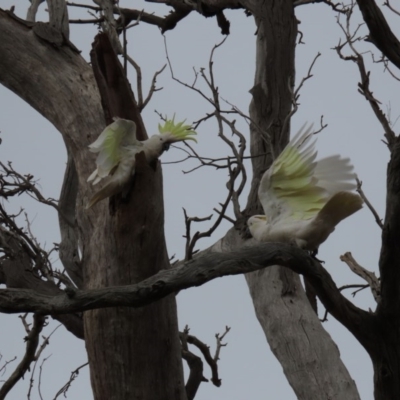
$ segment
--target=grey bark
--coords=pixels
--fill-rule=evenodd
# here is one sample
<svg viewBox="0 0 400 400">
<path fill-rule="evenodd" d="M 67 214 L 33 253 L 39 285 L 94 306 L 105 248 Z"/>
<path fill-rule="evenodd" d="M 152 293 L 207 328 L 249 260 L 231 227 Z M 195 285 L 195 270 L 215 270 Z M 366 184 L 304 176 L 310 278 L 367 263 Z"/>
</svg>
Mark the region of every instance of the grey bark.
<svg viewBox="0 0 400 400">
<path fill-rule="evenodd" d="M 153 257 L 158 256 L 157 262 L 147 259 L 146 267 L 153 261 L 153 268 L 147 268 L 147 273 L 156 273 L 155 268 L 168 267 L 168 258 L 165 251 L 165 243 L 159 240 L 161 251 L 148 250 L 150 235 L 162 235 L 163 223 L 162 196 L 157 197 L 156 203 L 147 202 L 148 207 L 153 206 L 158 215 L 149 216 L 146 209 L 139 219 L 133 216 L 129 204 L 121 205 L 116 214 L 111 216 L 107 201 L 87 213 L 84 207 L 92 193 L 92 189 L 85 181 L 92 171 L 94 158 L 88 157 L 87 145 L 94 140 L 105 125 L 98 89 L 90 67 L 57 29 L 49 29 L 43 24 L 34 25 L 25 23 L 6 12 L 0 10 L 0 82 L 26 101 L 48 119 L 62 134 L 68 150 L 73 158 L 78 177 L 78 191 L 76 217 L 83 253 L 84 283 L 87 289 L 132 282 L 143 279 L 143 271 L 136 272 L 132 269 L 140 258 L 146 259 L 141 250 L 145 251 Z M 119 400 L 135 398 L 186 399 L 176 315 L 175 299 L 171 297 L 141 310 L 121 309 L 91 311 L 85 314 L 85 339 L 89 355 L 93 390 L 96 399 Z M 153 179 L 152 191 L 161 191 L 161 175 L 143 168 L 137 172 L 136 189 L 145 185 L 139 183 L 142 174 L 142 179 Z M 142 231 L 128 223 L 136 219 L 142 222 Z M 144 224 L 142 218 L 148 216 L 148 220 Z M 138 246 L 129 246 L 133 241 Z"/>
<path fill-rule="evenodd" d="M 306 297 L 298 275 L 291 273 L 287 273 L 278 267 L 245 275 L 248 284 L 257 316 L 272 350 L 282 366 L 288 381 L 299 399 L 359 399 L 357 388 L 342 361 L 337 347 L 330 336 L 324 329 Z M 257 26 L 256 69 L 254 85 L 252 92 L 253 97 L 250 107 L 250 116 L 254 122 L 251 126 L 251 149 L 252 155 L 267 153 L 265 158 L 258 157 L 253 159 L 253 179 L 248 204 L 251 215 L 259 211 L 252 205 L 257 204 L 257 191 L 260 177 L 272 161 L 272 153 L 277 156 L 288 142 L 290 124 L 288 123 L 292 105 L 292 98 L 295 76 L 295 54 L 297 27 L 292 0 L 277 2 L 267 2 L 247 1 L 242 4 L 253 13 Z M 266 145 L 265 135 L 271 141 L 271 147 Z M 259 131 L 260 126 L 263 132 Z"/>
<path fill-rule="evenodd" d="M 67 5 L 65 0 L 47 0 L 47 3 L 49 15 L 49 20 L 50 26 L 59 31 L 68 39 L 69 37 L 69 21 Z"/>
<path fill-rule="evenodd" d="M 58 215 L 61 237 L 61 241 L 59 247 L 59 257 L 72 282 L 79 288 L 83 288 L 83 275 L 81 261 L 79 255 L 77 226 L 75 215 L 78 190 L 78 178 L 72 156 L 68 153 L 68 159 L 58 206 L 61 214 Z"/>
<path fill-rule="evenodd" d="M 236 251 L 230 251 L 225 248 L 223 252 L 219 251 L 233 234 L 231 230 L 227 235 L 228 240 L 224 239 L 212 248 L 192 260 L 186 262 L 175 268 L 161 271 L 138 283 L 130 285 L 81 290 L 68 290 L 64 293 L 56 296 L 52 295 L 41 295 L 32 290 L 20 290 L 4 289 L 0 290 L 0 311 L 9 313 L 26 312 L 34 312 L 59 314 L 100 308 L 121 306 L 132 307 L 140 307 L 150 304 L 178 291 L 203 284 L 219 277 L 247 273 L 259 270 L 279 264 L 304 275 L 308 278 L 327 309 L 333 315 L 358 337 L 368 337 L 368 331 L 363 334 L 366 323 L 371 320 L 371 314 L 356 307 L 340 293 L 328 272 L 321 265 L 302 250 L 290 245 L 279 243 L 256 243 L 252 241 L 252 246 L 243 247 Z"/>
<path fill-rule="evenodd" d="M 36 18 L 36 15 L 40 5 L 41 4 L 46 1 L 44 0 L 32 0 L 27 12 L 27 15 L 26 20 L 29 21 L 35 22 Z"/>
<path fill-rule="evenodd" d="M 88 160 L 85 148 L 104 125 L 99 98 L 91 70 L 71 47 L 59 45 L 58 53 L 54 52 L 53 43 L 39 43 L 33 31 L 0 12 L 0 55 L 8 53 L 8 57 L 0 57 L 0 81 L 37 109 L 62 132 L 68 148 L 73 156 L 78 173 L 79 193 L 77 200 L 77 223 L 84 232 L 82 240 L 88 287 L 95 288 L 110 284 L 119 285 L 123 279 L 117 277 L 111 267 L 128 261 L 116 256 L 116 244 L 106 235 L 123 221 L 122 215 L 114 227 L 107 207 L 103 204 L 98 212 L 83 213 L 82 208 L 90 194 L 85 179 L 91 171 L 92 160 Z M 264 272 L 260 275 L 246 275 L 259 319 L 267 336 L 274 347 L 275 353 L 283 365 L 287 377 L 300 399 L 322 399 L 316 395 L 324 384 L 324 395 L 347 399 L 358 398 L 357 390 L 342 363 L 331 339 L 323 330 L 320 323 L 310 308 L 297 276 L 274 267 L 269 274 Z M 243 5 L 255 15 L 258 31 L 256 75 L 250 114 L 262 132 L 252 123 L 251 148 L 253 155 L 270 151 L 263 139 L 270 137 L 275 154 L 279 153 L 287 141 L 289 129 L 286 119 L 289 114 L 291 105 L 291 89 L 294 81 L 294 51 L 296 32 L 295 20 L 291 1 L 265 2 L 247 1 Z M 256 191 L 260 177 L 272 160 L 270 155 L 253 159 L 254 175 L 247 210 L 250 214 L 258 210 Z M 102 375 L 97 370 L 95 378 L 99 390 L 120 390 L 115 384 L 122 377 L 125 383 L 131 377 L 120 373 L 123 363 L 116 368 L 115 377 Z M 225 252 L 244 244 L 235 231 L 214 246 L 214 250 Z M 24 62 L 30 62 L 29 69 L 35 75 L 31 81 L 22 86 L 19 79 L 28 70 L 9 54 L 11 44 Z M 289 346 L 298 357 L 289 357 L 284 346 L 276 345 L 276 327 L 283 318 L 286 322 L 285 329 L 279 332 L 280 341 Z M 87 314 L 91 320 L 91 331 L 101 330 L 109 315 L 106 311 L 96 327 L 96 319 L 101 315 L 95 311 Z M 309 346 L 304 346 L 304 340 L 313 336 L 312 332 L 318 332 L 317 351 Z M 110 329 L 119 330 L 123 319 L 130 319 L 127 313 L 121 320 L 115 313 Z M 89 341 L 90 351 L 95 359 L 99 350 L 95 342 L 102 338 L 96 337 Z M 288 303 L 293 304 L 291 310 L 301 314 L 303 324 L 298 324 L 292 313 L 287 312 Z M 64 93 L 56 107 L 52 102 L 52 95 L 56 89 Z M 176 396 L 170 398 L 183 398 L 182 384 L 178 381 Z M 41 60 L 49 60 L 49 65 L 35 63 L 36 53 Z M 99 381 L 114 380 L 107 388 L 102 388 Z M 98 358 L 105 362 L 114 355 L 105 353 Z M 179 376 L 181 366 L 174 357 L 174 367 Z M 169 315 L 174 313 L 172 302 L 167 306 Z M 165 253 L 161 254 L 160 266 L 165 265 Z M 108 239 L 109 243 L 103 250 L 97 251 Z M 311 374 L 304 372 L 311 366 L 315 366 Z M 284 279 L 286 296 L 281 293 Z M 335 302 L 327 295 L 326 304 Z M 331 360 L 329 371 L 326 364 L 327 359 Z M 38 92 L 50 97 L 37 97 Z M 59 109 L 63 109 L 63 118 L 59 114 Z M 347 321 L 351 313 L 342 317 Z M 63 76 L 59 75 L 58 67 L 62 70 Z M 97 392 L 96 396 L 101 399 L 101 393 Z M 122 231 L 128 227 L 121 224 Z M 303 391 L 306 384 L 309 392 Z M 127 256 L 130 252 L 122 251 Z M 331 303 L 330 310 L 335 310 Z"/>
</svg>

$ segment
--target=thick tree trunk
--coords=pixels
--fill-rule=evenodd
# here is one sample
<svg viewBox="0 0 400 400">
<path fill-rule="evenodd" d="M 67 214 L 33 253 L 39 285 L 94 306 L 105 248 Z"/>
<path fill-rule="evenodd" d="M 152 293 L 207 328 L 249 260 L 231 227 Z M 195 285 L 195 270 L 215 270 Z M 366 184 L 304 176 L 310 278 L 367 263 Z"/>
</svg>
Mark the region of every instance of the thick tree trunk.
<svg viewBox="0 0 400 400">
<path fill-rule="evenodd" d="M 165 399 L 185 399 L 175 296 L 171 295 L 161 301 L 141 309 L 119 308 L 110 308 L 85 313 L 85 337 L 91 368 L 92 385 L 96 399 L 140 399 L 144 398 Z M 128 192 L 106 200 L 93 208 L 102 216 L 96 233 L 91 240 L 88 260 L 84 250 L 85 283 L 91 288 L 138 283 L 159 271 L 170 267 L 164 235 L 163 193 L 161 167 L 159 163 L 149 166 L 142 154 L 137 156 L 134 181 Z M 99 88 L 107 123 L 111 123 L 113 117 L 127 118 L 136 122 L 138 138 L 146 139 L 145 129 L 125 74 L 106 34 L 100 34 L 96 37 L 91 54 L 92 63 Z"/>
<path fill-rule="evenodd" d="M 257 316 L 272 350 L 282 366 L 289 382 L 299 399 L 359 399 L 357 388 L 341 360 L 337 347 L 323 327 L 309 303 L 297 274 L 278 267 L 247 274 L 246 278 Z M 254 86 L 252 90 L 253 99 L 250 108 L 250 115 L 255 124 L 251 126 L 251 151 L 253 156 L 267 152 L 266 158 L 256 157 L 252 159 L 254 175 L 247 208 L 252 215 L 260 209 L 256 205 L 259 181 L 264 171 L 272 162 L 272 153 L 276 156 L 281 152 L 288 140 L 290 126 L 289 117 L 292 106 L 292 92 L 295 76 L 295 45 L 297 33 L 297 24 L 292 0 L 286 0 L 278 2 L 267 2 L 249 1 L 244 3 L 254 14 L 257 27 L 256 69 Z M 266 144 L 265 136 L 271 142 L 272 152 Z"/>
<path fill-rule="evenodd" d="M 374 396 L 375 400 L 379 400 L 396 399 L 400 398 L 400 345 L 399 341 L 400 329 L 400 322 L 398 316 L 393 318 L 377 318 L 375 328 L 375 337 L 377 340 L 372 344 L 372 348 L 369 352 L 372 360 L 374 372 Z"/>
<path fill-rule="evenodd" d="M 163 230 L 162 174 L 142 161 L 137 173 L 133 191 L 113 209 L 104 201 L 88 212 L 84 208 L 93 191 L 86 181 L 94 166 L 94 157 L 88 157 L 87 145 L 96 138 L 105 125 L 99 94 L 92 70 L 85 60 L 59 35 L 44 24 L 25 23 L 0 10 L 0 82 L 26 101 L 52 123 L 62 133 L 69 152 L 74 161 L 78 179 L 76 218 L 83 256 L 82 260 L 84 285 L 89 288 L 124 284 L 138 281 L 169 265 L 165 245 Z M 87 312 L 85 316 L 85 338 L 89 356 L 93 388 L 96 399 L 170 399 L 185 400 L 184 384 L 174 296 L 139 310 L 119 308 Z"/>
<path fill-rule="evenodd" d="M 374 340 L 369 341 L 366 346 L 372 360 L 374 368 L 374 391 L 376 400 L 395 399 L 400 398 L 400 308 L 400 298 L 399 294 L 400 280 L 400 248 L 399 244 L 400 230 L 400 140 L 398 136 L 392 144 L 392 152 L 387 171 L 387 189 L 386 212 L 382 236 L 382 244 L 379 265 L 381 276 L 381 301 L 377 309 L 374 330 Z"/>
<path fill-rule="evenodd" d="M 175 297 L 172 295 L 156 303 L 139 309 L 123 308 L 109 308 L 85 313 L 85 337 L 91 368 L 92 385 L 96 399 L 112 400 L 133 399 L 185 399 L 180 346 L 178 333 Z M 161 173 L 146 165 L 144 160 L 142 168 L 137 168 L 134 186 L 128 198 L 117 205 L 115 214 L 107 206 L 102 208 L 103 217 L 94 233 L 90 245 L 90 249 L 97 249 L 85 263 L 86 280 L 90 288 L 136 283 L 156 273 L 161 267 L 168 268 L 169 264 L 165 244 L 163 228 L 164 223 Z"/>
</svg>

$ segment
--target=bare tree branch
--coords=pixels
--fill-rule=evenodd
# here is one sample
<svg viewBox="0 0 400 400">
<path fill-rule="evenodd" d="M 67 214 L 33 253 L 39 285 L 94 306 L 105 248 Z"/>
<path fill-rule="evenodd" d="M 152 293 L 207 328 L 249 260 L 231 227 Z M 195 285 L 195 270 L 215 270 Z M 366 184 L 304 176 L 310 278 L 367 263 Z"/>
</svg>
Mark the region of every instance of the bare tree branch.
<svg viewBox="0 0 400 400">
<path fill-rule="evenodd" d="M 197 356 L 190 351 L 189 352 L 188 343 L 189 329 L 187 325 L 186 325 L 183 331 L 179 333 L 180 338 L 182 346 L 182 358 L 186 360 L 187 363 L 190 370 L 189 376 L 185 386 L 187 396 L 189 400 L 193 400 L 197 392 L 201 382 L 205 382 L 209 381 L 203 376 L 203 363 L 200 357 Z"/>
<path fill-rule="evenodd" d="M 68 11 L 67 6 L 65 0 L 47 0 L 47 3 L 49 15 L 49 22 L 52 27 L 59 31 L 63 34 L 65 38 L 69 39 L 69 24 Z"/>
<path fill-rule="evenodd" d="M 352 61 L 356 63 L 358 67 L 361 79 L 361 81 L 358 85 L 359 87 L 359 91 L 369 103 L 377 118 L 384 129 L 388 147 L 392 151 L 396 136 L 392 129 L 386 116 L 382 111 L 379 105 L 380 103 L 374 96 L 370 88 L 370 72 L 367 72 L 365 66 L 363 57 L 356 49 L 354 45 L 355 42 L 361 40 L 357 35 L 360 25 L 352 34 L 350 30 L 350 22 L 354 5 L 346 12 L 346 25 L 343 25 L 338 17 L 337 21 L 345 36 L 345 40 L 342 44 L 340 40 L 339 43 L 335 48 L 340 58 L 347 61 Z M 352 55 L 346 57 L 343 53 L 343 48 L 348 45 L 352 51 Z M 369 0 L 361 3 L 375 3 Z"/>
<path fill-rule="evenodd" d="M 352 271 L 363 279 L 367 282 L 370 288 L 374 298 L 377 303 L 380 303 L 381 291 L 380 284 L 379 280 L 373 272 L 367 270 L 360 265 L 359 265 L 350 252 L 346 252 L 345 254 L 340 256 L 340 260 L 346 263 Z"/>
<path fill-rule="evenodd" d="M 45 323 L 46 318 L 42 315 L 35 314 L 33 318 L 34 318 L 34 322 L 33 326 L 28 335 L 25 339 L 26 343 L 26 350 L 25 354 L 23 358 L 12 374 L 3 385 L 0 389 L 0 400 L 3 400 L 9 392 L 15 385 L 24 375 L 29 368 L 32 362 L 36 360 L 36 352 L 39 342 L 39 335 L 42 330 Z"/>
<path fill-rule="evenodd" d="M 314 66 L 317 60 L 321 55 L 321 54 L 322 53 L 318 52 L 311 63 L 306 76 L 303 77 L 299 84 L 297 88 L 293 91 L 290 82 L 288 86 L 289 89 L 292 93 L 292 108 L 290 112 L 286 117 L 282 126 L 282 134 L 288 129 L 290 120 L 293 115 L 297 112 L 298 108 L 299 105 L 298 100 L 300 97 L 300 91 L 307 80 L 313 77 L 312 72 Z"/>
<path fill-rule="evenodd" d="M 383 223 L 377 212 L 368 199 L 362 189 L 362 181 L 360 181 L 357 176 L 356 178 L 357 186 L 356 190 L 359 194 L 375 218 L 375 220 L 378 225 L 382 230 L 383 228 Z"/>
<path fill-rule="evenodd" d="M 218 277 L 247 273 L 274 265 L 282 265 L 307 277 L 314 288 L 321 301 L 331 314 L 349 329 L 362 343 L 368 333 L 362 329 L 362 319 L 370 319 L 370 314 L 358 308 L 341 295 L 329 274 L 319 263 L 302 250 L 286 244 L 268 243 L 243 248 L 238 251 L 226 253 L 207 252 L 171 270 L 164 270 L 149 278 L 135 285 L 102 288 L 82 291 L 66 289 L 64 294 L 52 296 L 30 290 L 16 289 L 0 289 L 0 312 L 8 313 L 31 312 L 39 312 L 45 314 L 61 314 L 100 308 L 121 306 L 134 307 L 141 307 L 156 301 L 172 293 L 195 286 L 199 286 Z M 253 240 L 248 242 L 255 244 Z"/>
<path fill-rule="evenodd" d="M 32 0 L 27 12 L 27 15 L 26 20 L 29 21 L 35 22 L 36 18 L 36 16 L 39 6 L 46 0 Z"/>
<path fill-rule="evenodd" d="M 13 169 L 11 162 L 9 162 L 7 167 L 4 163 L 0 162 L 0 196 L 6 198 L 26 193 L 39 202 L 50 206 L 56 210 L 69 226 L 74 227 L 74 221 L 69 219 L 60 209 L 56 203 L 56 201 L 52 199 L 46 199 L 36 187 L 36 182 L 32 180 L 34 178 L 31 174 L 22 175 Z M 11 178 L 11 181 L 7 180 L 7 176 Z"/>
<path fill-rule="evenodd" d="M 389 0 L 386 0 L 383 4 L 383 6 L 387 6 L 391 11 L 400 16 L 400 12 L 393 7 L 390 3 Z"/>
<path fill-rule="evenodd" d="M 77 377 L 79 375 L 79 371 L 90 363 L 86 362 L 71 372 L 71 375 L 68 381 L 56 394 L 53 400 L 56 400 L 60 395 L 64 395 L 65 398 L 66 396 L 66 394 L 70 387 L 71 387 L 72 383 Z"/>
<path fill-rule="evenodd" d="M 329 6 L 335 11 L 340 13 L 344 13 L 347 11 L 347 7 L 341 3 L 334 3 L 329 0 L 295 0 L 294 3 L 294 7 L 296 7 L 309 4 L 321 3 L 325 4 Z"/>
</svg>

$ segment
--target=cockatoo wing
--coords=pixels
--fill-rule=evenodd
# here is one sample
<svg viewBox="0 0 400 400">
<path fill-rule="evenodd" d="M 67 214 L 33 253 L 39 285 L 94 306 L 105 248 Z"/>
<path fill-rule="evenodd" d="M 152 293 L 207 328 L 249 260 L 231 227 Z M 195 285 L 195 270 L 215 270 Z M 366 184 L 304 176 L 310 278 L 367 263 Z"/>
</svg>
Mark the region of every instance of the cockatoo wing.
<svg viewBox="0 0 400 400">
<path fill-rule="evenodd" d="M 116 168 L 113 174 L 106 178 L 107 181 L 103 188 L 96 192 L 91 199 L 88 204 L 86 208 L 89 209 L 98 202 L 106 198 L 121 192 L 123 188 L 135 171 L 135 154 L 133 153 L 128 157 L 123 157 L 121 161 Z"/>
<path fill-rule="evenodd" d="M 315 162 L 317 154 L 311 126 L 304 130 L 305 124 L 289 143 L 262 178 L 259 189 L 259 197 L 265 213 L 269 221 L 290 217 L 296 220 L 308 220 L 317 215 L 331 197 L 339 191 L 344 191 L 354 189 L 355 185 L 349 182 L 355 177 L 348 159 L 343 159 L 338 156 L 333 156 Z"/>
<path fill-rule="evenodd" d="M 317 225 L 320 223 L 323 225 L 327 225 L 336 226 L 339 222 L 343 220 L 362 208 L 363 201 L 359 195 L 354 193 L 343 191 L 334 194 L 319 212 L 313 223 Z"/>
<path fill-rule="evenodd" d="M 136 139 L 136 124 L 132 121 L 124 119 L 116 118 L 114 122 L 106 127 L 97 139 L 89 147 L 90 152 L 98 153 L 97 161 L 96 159 L 97 169 L 89 176 L 88 181 L 93 181 L 93 184 L 95 184 L 105 177 L 109 175 L 113 170 L 119 164 L 124 153 L 123 147 L 128 146 L 136 146 L 140 148 L 143 146 L 141 142 Z"/>
</svg>

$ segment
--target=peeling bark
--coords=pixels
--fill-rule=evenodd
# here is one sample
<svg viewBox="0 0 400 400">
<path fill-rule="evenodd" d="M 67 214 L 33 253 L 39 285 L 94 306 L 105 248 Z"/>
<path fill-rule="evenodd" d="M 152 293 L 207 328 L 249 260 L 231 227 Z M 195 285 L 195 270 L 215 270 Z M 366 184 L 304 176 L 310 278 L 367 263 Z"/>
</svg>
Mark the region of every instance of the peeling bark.
<svg viewBox="0 0 400 400">
<path fill-rule="evenodd" d="M 59 208 L 62 215 L 59 213 L 59 222 L 61 237 L 61 241 L 59 247 L 59 257 L 66 271 L 74 284 L 79 288 L 83 288 L 83 275 L 81 261 L 79 256 L 78 241 L 78 235 L 76 231 L 76 220 L 75 216 L 78 187 L 78 178 L 72 157 L 68 154 L 68 159 L 64 177 L 64 179 L 59 202 Z M 64 216 L 68 219 L 69 223 L 65 220 Z"/>
</svg>

